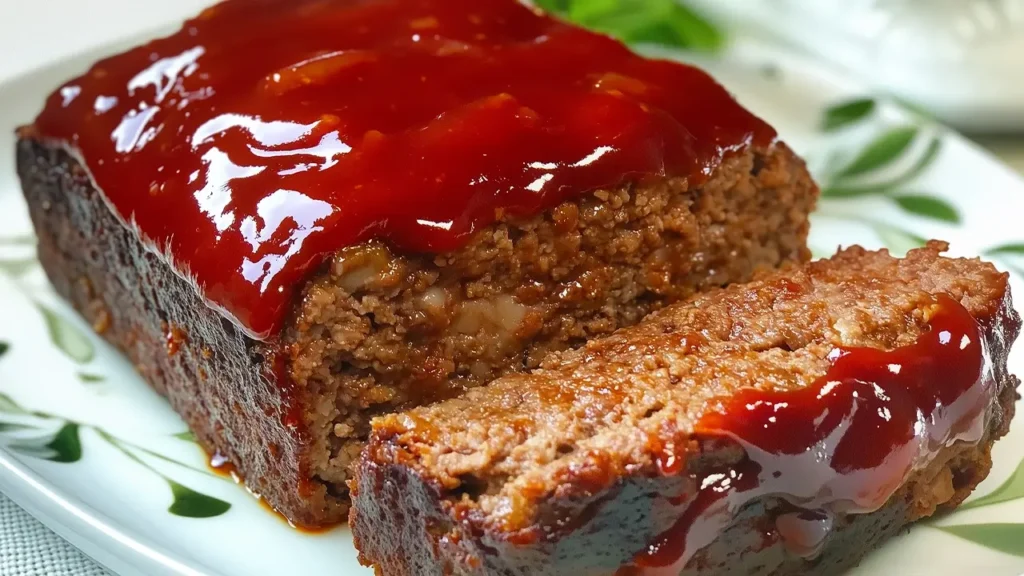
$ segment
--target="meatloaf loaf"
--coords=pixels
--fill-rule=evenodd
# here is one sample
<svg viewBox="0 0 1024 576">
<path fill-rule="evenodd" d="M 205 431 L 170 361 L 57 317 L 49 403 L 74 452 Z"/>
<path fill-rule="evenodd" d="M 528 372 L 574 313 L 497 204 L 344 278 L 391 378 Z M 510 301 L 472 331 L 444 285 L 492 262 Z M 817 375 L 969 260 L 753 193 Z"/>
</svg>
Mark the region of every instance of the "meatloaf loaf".
<svg viewBox="0 0 1024 576">
<path fill-rule="evenodd" d="M 296 524 L 314 526 L 345 520 L 350 464 L 366 441 L 370 417 L 452 396 L 504 374 L 536 367 L 545 353 L 568 348 L 635 322 L 655 309 L 704 289 L 748 279 L 754 271 L 807 260 L 808 216 L 818 193 L 804 166 L 765 123 L 750 114 L 704 73 L 688 66 L 638 57 L 616 41 L 561 22 L 512 0 L 230 0 L 205 11 L 175 34 L 105 60 L 54 92 L 36 122 L 19 130 L 18 169 L 39 241 L 39 255 L 54 286 L 169 399 L 206 449 L 231 462 L 250 488 Z"/>
<path fill-rule="evenodd" d="M 509 375 L 455 399 L 375 419 L 353 483 L 351 521 L 362 561 L 386 576 L 441 574 L 563 575 L 837 574 L 910 522 L 958 505 L 989 472 L 991 444 L 1006 433 L 1014 410 L 1018 380 L 1007 372 L 1006 357 L 1021 325 L 1011 301 L 1007 277 L 981 261 L 940 257 L 945 245 L 935 242 L 900 259 L 854 247 L 826 260 L 705 294 L 659 310 L 639 324 L 590 341 L 580 349 L 551 354 L 531 373 Z"/>
</svg>

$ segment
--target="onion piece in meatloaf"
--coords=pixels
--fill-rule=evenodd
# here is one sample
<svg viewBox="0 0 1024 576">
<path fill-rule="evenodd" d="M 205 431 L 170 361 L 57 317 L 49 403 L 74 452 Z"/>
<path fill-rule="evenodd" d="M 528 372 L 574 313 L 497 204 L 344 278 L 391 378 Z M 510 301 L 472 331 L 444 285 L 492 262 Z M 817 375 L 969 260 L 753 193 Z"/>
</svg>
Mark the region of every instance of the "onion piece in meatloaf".
<svg viewBox="0 0 1024 576">
<path fill-rule="evenodd" d="M 636 56 L 619 42 L 547 16 L 514 0 L 227 0 L 188 22 L 179 32 L 105 60 L 54 92 L 37 121 L 19 131 L 18 170 L 39 241 L 39 255 L 54 286 L 169 399 L 206 449 L 231 462 L 252 490 L 296 524 L 316 526 L 345 520 L 349 471 L 366 438 L 371 417 L 453 396 L 505 374 L 535 368 L 542 356 L 635 323 L 650 312 L 698 291 L 748 279 L 755 271 L 807 260 L 808 217 L 818 193 L 801 160 L 705 73 L 686 65 Z"/>
<path fill-rule="evenodd" d="M 356 469 L 351 520 L 361 560 L 385 576 L 431 574 L 586 575 L 838 574 L 911 522 L 957 506 L 989 472 L 991 444 L 1008 431 L 1019 381 L 1007 372 L 1006 358 L 1021 324 L 1012 306 L 1007 275 L 978 260 L 943 258 L 944 244 L 935 242 L 900 259 L 854 247 L 826 260 L 701 295 L 657 311 L 637 325 L 591 341 L 580 349 L 551 354 L 531 373 L 506 376 L 452 400 L 374 419 L 369 443 Z"/>
</svg>

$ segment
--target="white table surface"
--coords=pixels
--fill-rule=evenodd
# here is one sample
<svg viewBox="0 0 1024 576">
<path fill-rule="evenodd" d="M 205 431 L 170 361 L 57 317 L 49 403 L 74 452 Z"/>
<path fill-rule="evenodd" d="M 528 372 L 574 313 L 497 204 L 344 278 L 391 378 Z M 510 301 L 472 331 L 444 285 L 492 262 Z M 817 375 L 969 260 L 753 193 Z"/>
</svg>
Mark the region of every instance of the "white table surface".
<svg viewBox="0 0 1024 576">
<path fill-rule="evenodd" d="M 36 68 L 116 38 L 135 33 L 190 15 L 208 4 L 210 0 L 0 0 L 0 84 Z M 42 574 L 57 576 L 98 576 L 106 573 L 71 546 L 43 527 L 0 494 L 0 524 L 13 529 L 0 530 L 0 576 L 16 576 Z M 1019 137 L 974 137 L 978 142 L 1024 174 L 1024 134 Z"/>
</svg>

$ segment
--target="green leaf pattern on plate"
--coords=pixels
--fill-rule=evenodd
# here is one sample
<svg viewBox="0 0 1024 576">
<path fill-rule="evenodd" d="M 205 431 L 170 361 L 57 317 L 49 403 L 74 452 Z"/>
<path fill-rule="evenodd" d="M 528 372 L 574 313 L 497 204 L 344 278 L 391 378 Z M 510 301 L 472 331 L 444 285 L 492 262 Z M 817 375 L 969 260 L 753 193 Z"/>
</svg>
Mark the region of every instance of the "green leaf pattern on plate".
<svg viewBox="0 0 1024 576">
<path fill-rule="evenodd" d="M 1001 552 L 1024 558 L 1024 524 L 1018 523 L 984 523 L 982 524 L 969 524 L 937 527 L 941 530 L 967 540 Z"/>
<path fill-rule="evenodd" d="M 100 427 L 86 424 L 44 412 L 34 412 L 25 409 L 8 395 L 0 393 L 0 434 L 19 433 L 5 444 L 8 449 L 23 456 L 47 460 L 63 464 L 70 464 L 81 460 L 84 453 L 80 430 L 89 429 L 128 458 L 160 477 L 169 485 L 173 500 L 167 510 L 172 514 L 190 518 L 210 518 L 226 513 L 232 504 L 193 489 L 169 477 L 138 455 L 145 455 L 222 480 L 219 476 L 118 437 Z M 180 439 L 188 439 L 182 432 L 173 436 Z M 59 426 L 54 434 L 47 433 L 54 425 Z M 36 433 L 33 437 L 23 437 L 25 432 Z"/>
<path fill-rule="evenodd" d="M 207 518 L 217 516 L 225 513 L 232 507 L 229 503 L 187 487 L 165 475 L 143 459 L 135 452 L 140 452 L 194 471 L 199 471 L 219 479 L 219 477 L 205 471 L 200 471 L 186 464 L 114 436 L 101 429 L 96 429 L 99 436 L 109 444 L 130 459 L 162 478 L 168 485 L 171 490 L 173 500 L 167 511 L 174 515 L 193 518 Z"/>
<path fill-rule="evenodd" d="M 941 150 L 941 140 L 931 136 L 923 152 L 910 159 L 924 131 L 919 125 L 904 125 L 884 129 L 853 156 L 853 160 L 823 178 L 822 195 L 826 201 L 864 197 L 885 198 L 907 214 L 945 224 L 957 224 L 962 220 L 959 211 L 947 201 L 927 193 L 903 190 L 905 186 L 912 183 L 931 166 Z M 832 215 L 871 227 L 883 244 L 896 253 L 903 253 L 910 249 L 923 245 L 926 240 L 919 235 L 886 222 L 863 216 L 846 216 Z M 869 118 L 876 107 L 874 99 L 861 98 L 835 105 L 825 111 L 822 121 L 822 131 L 831 131 L 861 122 Z M 896 174 L 879 179 L 880 172 L 891 172 L 893 167 L 909 160 L 909 166 Z"/>
<path fill-rule="evenodd" d="M 0 245 L 7 246 L 22 246 L 33 245 L 36 241 L 34 236 L 30 235 L 24 235 L 20 236 L 14 236 L 0 237 Z"/>
<path fill-rule="evenodd" d="M 866 146 L 849 165 L 839 172 L 836 178 L 847 179 L 866 174 L 888 166 L 900 158 L 907 150 L 919 132 L 919 128 L 911 126 L 892 128 L 883 133 Z"/>
<path fill-rule="evenodd" d="M 822 124 L 822 130 L 827 132 L 834 131 L 858 122 L 866 118 L 872 114 L 876 107 L 876 103 L 874 99 L 866 98 L 860 98 L 835 105 L 826 109 Z"/>
<path fill-rule="evenodd" d="M 66 464 L 77 462 L 83 457 L 82 430 L 89 429 L 130 459 L 163 479 L 169 486 L 174 500 L 167 510 L 172 514 L 192 518 L 209 518 L 226 513 L 232 506 L 227 502 L 202 493 L 171 478 L 148 463 L 138 453 L 220 479 L 208 471 L 195 468 L 168 456 L 117 437 L 98 426 L 88 425 L 66 418 L 47 413 L 26 410 L 7 394 L 0 393 L 0 434 L 18 433 L 6 443 L 7 448 L 21 455 Z M 72 321 L 67 319 L 23 290 L 43 316 L 49 338 L 55 347 L 77 364 L 87 364 L 95 358 L 95 347 L 91 334 L 87 334 Z M 39 263 L 34 259 L 0 259 L 0 271 L 15 281 Z M 90 372 L 78 372 L 77 376 L 81 382 L 88 384 L 104 382 L 104 376 Z M 0 245 L 32 244 L 33 238 L 0 239 Z M 195 441 L 190 433 L 174 434 L 177 439 Z M 9 350 L 9 344 L 0 341 L 0 357 Z"/>
<path fill-rule="evenodd" d="M 64 424 L 50 442 L 44 446 L 55 454 L 47 459 L 52 461 L 62 463 L 71 463 L 76 462 L 82 458 L 82 450 L 79 432 L 79 426 L 77 423 L 69 422 Z"/>
<path fill-rule="evenodd" d="M 998 246 L 987 250 L 986 254 L 992 255 L 1011 254 L 1017 254 L 1024 255 L 1024 243 L 1012 243 Z"/>
<path fill-rule="evenodd" d="M 960 215 L 956 208 L 944 200 L 923 194 L 904 194 L 900 193 L 892 198 L 900 207 L 909 213 L 954 224 L 960 223 Z"/>
<path fill-rule="evenodd" d="M 24 275 L 38 265 L 38 261 L 33 258 L 19 258 L 17 259 L 0 259 L 0 270 L 12 278 L 17 278 Z"/>
<path fill-rule="evenodd" d="M 8 445 L 7 447 L 13 451 L 23 456 L 46 460 L 51 459 L 53 453 L 48 450 L 44 446 L 20 442 L 16 442 Z"/>
<path fill-rule="evenodd" d="M 89 362 L 94 358 L 95 350 L 92 341 L 76 326 L 72 322 L 56 313 L 45 305 L 37 303 L 37 307 L 44 317 L 50 338 L 54 345 L 61 350 L 64 354 L 77 363 L 84 364 Z"/>
<path fill-rule="evenodd" d="M 172 514 L 179 516 L 191 518 L 208 518 L 218 516 L 227 512 L 230 508 L 231 504 L 222 500 L 203 494 L 172 480 L 168 480 L 174 500 L 167 510 Z"/>
<path fill-rule="evenodd" d="M 23 409 L 9 396 L 3 393 L 0 393 L 0 414 L 7 413 L 7 414 L 24 415 L 29 413 Z"/>
<path fill-rule="evenodd" d="M 872 195 L 884 195 L 896 192 L 903 186 L 911 182 L 924 172 L 932 163 L 941 149 L 941 141 L 937 138 L 932 138 L 924 154 L 919 157 L 909 169 L 891 180 L 880 183 L 863 185 L 851 184 L 847 181 L 839 180 L 832 184 L 826 184 L 822 190 L 822 195 L 828 198 L 836 198 Z"/>
<path fill-rule="evenodd" d="M 26 296 L 31 299 L 38 310 L 43 315 L 51 342 L 57 347 L 68 357 L 76 363 L 85 364 L 93 360 L 95 353 L 95 348 L 89 337 L 72 322 L 44 304 L 35 299 L 27 290 L 23 290 Z M 14 280 L 19 279 L 39 264 L 36 258 L 18 257 L 20 258 L 0 258 L 0 272 Z M 15 238 L 0 238 L 0 246 L 30 244 L 34 242 L 34 237 L 17 237 Z"/>
<path fill-rule="evenodd" d="M 1014 472 L 1006 481 L 997 488 L 988 494 L 982 497 L 968 502 L 962 505 L 959 509 L 964 510 L 983 507 L 1013 500 L 1024 498 L 1024 461 L 1023 459 Z"/>
</svg>

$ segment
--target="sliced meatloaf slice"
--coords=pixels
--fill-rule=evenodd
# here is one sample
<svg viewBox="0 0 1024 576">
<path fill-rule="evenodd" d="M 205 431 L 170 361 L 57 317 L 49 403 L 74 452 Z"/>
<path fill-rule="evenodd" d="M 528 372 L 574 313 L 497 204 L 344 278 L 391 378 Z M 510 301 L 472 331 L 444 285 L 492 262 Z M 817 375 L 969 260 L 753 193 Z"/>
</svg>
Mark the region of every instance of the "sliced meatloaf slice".
<svg viewBox="0 0 1024 576">
<path fill-rule="evenodd" d="M 1007 372 L 1006 357 L 1021 325 L 1011 301 L 1007 276 L 982 261 L 941 257 L 945 245 L 935 242 L 900 259 L 854 247 L 829 259 L 704 294 L 656 312 L 636 326 L 591 341 L 578 350 L 551 354 L 531 373 L 510 375 L 445 402 L 377 418 L 353 480 L 352 526 L 362 560 L 386 576 L 445 574 L 553 575 L 562 574 L 834 574 L 856 563 L 864 554 L 909 523 L 960 503 L 989 472 L 991 444 L 1006 433 L 1014 410 L 1017 380 Z"/>
</svg>

